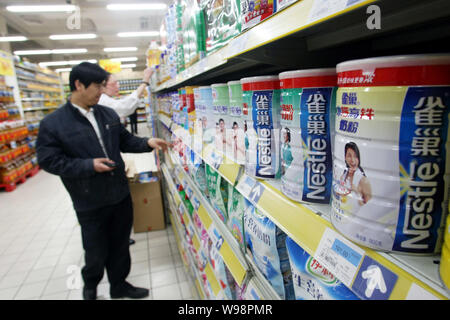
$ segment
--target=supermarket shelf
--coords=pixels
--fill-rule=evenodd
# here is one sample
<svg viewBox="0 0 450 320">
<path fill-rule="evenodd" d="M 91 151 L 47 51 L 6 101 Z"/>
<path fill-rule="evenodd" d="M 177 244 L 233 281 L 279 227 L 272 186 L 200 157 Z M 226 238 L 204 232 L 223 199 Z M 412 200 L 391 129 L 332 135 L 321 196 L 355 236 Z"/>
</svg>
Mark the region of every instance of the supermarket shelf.
<svg viewBox="0 0 450 320">
<path fill-rule="evenodd" d="M 224 82 L 250 76 L 276 74 L 283 71 L 307 68 L 333 67 L 340 62 L 353 59 L 401 54 L 448 52 L 450 48 L 450 3 L 445 0 L 399 0 L 395 1 L 383 0 L 357 0 L 353 1 L 317 0 L 301 0 L 284 9 L 234 38 L 225 46 L 189 67 L 174 78 L 152 88 L 152 92 L 162 92 L 185 85 L 206 85 L 215 82 Z M 370 30 L 367 26 L 368 15 L 365 11 L 369 5 L 376 5 L 381 9 L 382 25 L 380 30 Z"/>
<path fill-rule="evenodd" d="M 315 258 L 347 286 L 355 290 L 352 286 L 361 271 L 360 267 L 364 261 L 370 261 L 380 265 L 393 275 L 390 285 L 391 289 L 388 299 L 449 299 L 450 295 L 439 279 L 438 272 L 438 266 L 434 261 L 439 260 L 439 256 L 418 256 L 402 255 L 379 252 L 358 245 L 348 240 L 335 231 L 328 218 L 330 207 L 326 205 L 307 205 L 291 201 L 281 193 L 276 181 L 270 182 L 257 180 L 243 173 L 242 167 L 235 163 L 230 162 L 223 164 L 211 163 L 211 159 L 216 159 L 213 148 L 206 146 L 203 150 L 202 159 L 213 166 L 223 177 L 231 183 L 236 183 L 236 189 L 306 251 Z M 338 254 L 332 245 L 337 242 L 345 244 L 358 258 L 353 268 L 348 266 L 348 260 Z M 159 118 L 163 124 L 182 139 L 184 129 L 180 128 L 164 115 L 160 113 Z M 237 167 L 241 167 L 240 171 L 236 176 L 234 173 Z M 294 226 L 309 226 L 306 228 L 298 228 Z M 332 259 L 336 264 L 328 263 Z"/>
<path fill-rule="evenodd" d="M 59 85 L 59 83 L 55 81 L 56 82 L 51 82 L 37 79 L 23 76 L 22 75 L 18 75 L 17 77 L 18 79 L 27 81 L 36 82 L 40 83 L 47 84 Z M 56 78 L 55 80 L 57 80 Z"/>
<path fill-rule="evenodd" d="M 61 98 L 50 99 L 38 98 L 22 98 L 21 101 L 24 102 L 42 102 L 57 101 L 61 101 L 62 103 L 63 99 Z"/>
<path fill-rule="evenodd" d="M 20 87 L 18 88 L 22 91 L 39 92 L 56 93 L 58 93 L 62 91 L 56 88 L 55 89 L 55 90 L 42 89 L 32 88 L 28 88 Z"/>
<path fill-rule="evenodd" d="M 201 250 L 200 246 L 200 242 L 197 235 L 196 229 L 192 222 L 186 209 L 183 202 L 181 200 L 179 195 L 176 190 L 175 186 L 171 178 L 170 174 L 164 166 L 162 170 L 171 191 L 175 196 L 177 207 L 181 204 L 184 209 L 183 219 L 185 223 L 186 229 L 192 239 L 195 248 L 197 252 Z M 204 271 L 208 280 L 210 284 L 215 297 L 219 297 L 224 296 L 222 292 L 221 287 L 215 275 L 213 270 L 208 262 L 205 267 Z M 174 218 L 180 226 L 182 224 L 178 219 L 178 217 Z M 192 230 L 195 232 L 188 232 Z"/>
<path fill-rule="evenodd" d="M 53 107 L 45 107 L 29 108 L 24 108 L 23 111 L 26 112 L 36 111 L 47 110 L 57 109 L 60 107 L 51 106 Z"/>
<path fill-rule="evenodd" d="M 207 199 L 204 196 L 190 176 L 184 172 L 180 163 L 177 161 L 176 169 L 180 169 L 174 174 L 183 187 L 187 184 L 187 187 L 184 188 L 189 198 L 193 198 L 194 208 L 197 212 L 203 224 L 211 238 L 221 238 L 223 241 L 219 251 L 225 263 L 239 286 L 242 286 L 249 269 L 248 265 L 241 251 L 237 242 L 224 224 L 217 216 L 214 210 Z M 216 239 L 216 241 L 221 241 L 220 239 Z"/>
<path fill-rule="evenodd" d="M 52 78 L 59 79 L 57 76 L 47 73 L 37 69 L 33 68 L 18 64 L 15 64 L 15 68 L 16 67 L 32 72 L 36 72 L 47 76 Z"/>
</svg>

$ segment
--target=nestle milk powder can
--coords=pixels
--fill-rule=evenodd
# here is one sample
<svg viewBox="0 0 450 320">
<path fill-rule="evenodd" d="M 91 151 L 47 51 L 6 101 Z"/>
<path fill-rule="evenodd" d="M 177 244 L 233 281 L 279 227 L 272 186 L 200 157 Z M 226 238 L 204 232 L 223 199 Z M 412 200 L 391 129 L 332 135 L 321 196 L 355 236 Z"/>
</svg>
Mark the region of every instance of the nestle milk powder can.
<svg viewBox="0 0 450 320">
<path fill-rule="evenodd" d="M 229 151 L 230 157 L 234 161 L 239 164 L 245 164 L 245 137 L 244 132 L 243 109 L 242 87 L 240 81 L 237 81 L 232 81 L 228 82 L 229 94 L 230 101 L 229 110 L 229 117 L 231 126 L 231 130 L 229 130 L 227 138 L 227 142 L 230 141 L 229 147 L 227 147 L 227 151 Z"/>
<path fill-rule="evenodd" d="M 280 123 L 280 89 L 278 76 L 257 76 L 259 77 L 242 78 L 241 82 L 243 94 L 243 105 L 245 141 L 245 172 L 249 175 L 257 178 L 266 179 L 276 179 L 280 177 L 279 135 Z"/>
<path fill-rule="evenodd" d="M 418 254 L 432 254 L 440 251 L 443 235 L 444 219 L 447 211 L 450 168 L 449 164 L 448 125 L 450 98 L 450 55 L 446 54 L 422 55 L 383 57 L 344 62 L 337 65 L 338 83 L 336 110 L 336 131 L 334 151 L 332 211 L 331 220 L 336 229 L 354 242 L 379 250 Z"/>
<path fill-rule="evenodd" d="M 210 143 L 214 141 L 215 133 L 215 124 L 213 107 L 212 98 L 212 90 L 210 86 L 200 86 L 199 89 L 201 98 L 202 106 L 201 105 L 203 115 L 201 121 L 202 121 L 203 137 L 203 142 Z"/>
<path fill-rule="evenodd" d="M 281 115 L 280 122 L 281 128 L 280 140 L 282 192 L 288 197 L 294 200 L 312 203 L 330 204 L 332 179 L 332 133 L 334 129 L 334 116 L 337 86 L 337 80 L 336 69 L 319 69 L 301 70 L 284 72 L 279 75 L 281 92 L 280 102 L 281 106 Z"/>
<path fill-rule="evenodd" d="M 442 280 L 442 281 L 449 291 L 450 289 L 450 214 L 448 214 L 447 217 L 444 239 L 444 243 L 442 247 L 442 253 L 440 265 L 440 276 Z"/>
<path fill-rule="evenodd" d="M 229 105 L 229 96 L 228 87 L 226 83 L 220 83 L 216 84 L 211 85 L 212 90 L 213 106 L 216 129 L 215 142 L 216 150 L 220 153 L 224 155 L 226 154 L 226 132 L 229 127 L 228 113 Z"/>
</svg>

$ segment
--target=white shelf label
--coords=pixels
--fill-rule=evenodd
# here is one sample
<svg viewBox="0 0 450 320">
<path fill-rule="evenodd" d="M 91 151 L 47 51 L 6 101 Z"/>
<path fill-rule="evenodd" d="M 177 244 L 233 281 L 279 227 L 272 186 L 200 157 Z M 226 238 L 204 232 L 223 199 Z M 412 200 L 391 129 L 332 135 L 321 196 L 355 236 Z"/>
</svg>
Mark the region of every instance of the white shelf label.
<svg viewBox="0 0 450 320">
<path fill-rule="evenodd" d="M 315 0 L 309 16 L 309 22 L 311 22 L 327 17 L 345 9 L 358 3 L 364 0 Z"/>
<path fill-rule="evenodd" d="M 318 247 L 314 256 L 323 266 L 348 287 L 351 288 L 351 285 L 362 259 L 365 254 L 364 250 L 358 247 L 328 227 L 322 237 Z"/>
</svg>

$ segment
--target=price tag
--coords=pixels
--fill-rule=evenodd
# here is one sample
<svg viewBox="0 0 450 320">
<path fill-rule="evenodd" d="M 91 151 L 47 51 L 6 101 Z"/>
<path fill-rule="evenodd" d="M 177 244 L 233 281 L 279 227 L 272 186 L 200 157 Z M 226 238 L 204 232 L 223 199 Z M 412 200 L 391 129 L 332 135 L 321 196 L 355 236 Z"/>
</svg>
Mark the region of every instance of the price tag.
<svg viewBox="0 0 450 320">
<path fill-rule="evenodd" d="M 256 183 L 256 180 L 246 175 L 244 175 L 240 180 L 237 185 L 236 188 L 245 198 L 249 198 L 251 192 Z"/>
<path fill-rule="evenodd" d="M 314 256 L 321 264 L 348 287 L 350 288 L 357 271 L 360 263 L 365 254 L 364 250 L 355 245 L 329 228 L 327 228 L 324 233 Z"/>
</svg>

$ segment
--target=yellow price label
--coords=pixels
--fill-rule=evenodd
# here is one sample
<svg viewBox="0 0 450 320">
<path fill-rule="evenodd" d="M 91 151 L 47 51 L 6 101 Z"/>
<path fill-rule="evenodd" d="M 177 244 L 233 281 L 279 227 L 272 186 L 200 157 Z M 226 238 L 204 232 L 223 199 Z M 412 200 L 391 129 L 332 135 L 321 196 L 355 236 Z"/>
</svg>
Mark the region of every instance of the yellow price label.
<svg viewBox="0 0 450 320">
<path fill-rule="evenodd" d="M 108 59 L 104 59 L 99 61 L 99 65 L 106 71 L 110 73 L 117 73 L 121 71 L 121 62 L 119 61 L 112 61 Z"/>
</svg>

